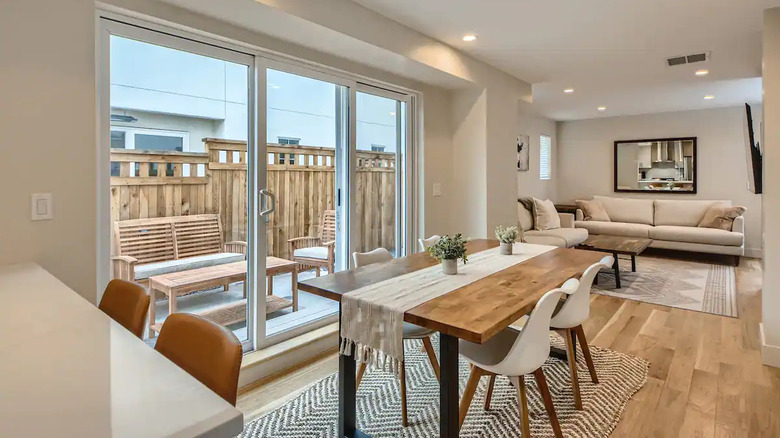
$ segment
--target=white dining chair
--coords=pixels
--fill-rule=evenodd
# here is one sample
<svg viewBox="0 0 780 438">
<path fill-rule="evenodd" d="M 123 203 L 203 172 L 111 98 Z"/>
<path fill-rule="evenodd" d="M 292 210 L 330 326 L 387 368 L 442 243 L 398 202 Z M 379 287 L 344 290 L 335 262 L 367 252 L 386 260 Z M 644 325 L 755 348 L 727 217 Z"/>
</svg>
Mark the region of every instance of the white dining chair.
<svg viewBox="0 0 780 438">
<path fill-rule="evenodd" d="M 560 288 L 549 291 L 538 301 L 521 330 L 507 328 L 483 344 L 477 344 L 462 340 L 459 342 L 460 354 L 473 366 L 460 405 L 460 424 L 463 424 L 481 377 L 490 376 L 491 384 L 486 394 L 485 409 L 489 408 L 493 385 L 496 376 L 502 375 L 508 377 L 517 390 L 522 436 L 530 437 L 530 423 L 528 411 L 525 380 L 525 374 L 533 374 L 535 378 L 556 438 L 561 438 L 562 434 L 551 396 L 542 367 L 550 352 L 550 341 L 549 330 L 551 317 L 563 293 L 573 294 L 580 282 L 572 278 Z"/>
<path fill-rule="evenodd" d="M 587 268 L 580 280 L 578 288 L 568 297 L 563 305 L 551 320 L 550 327 L 559 332 L 566 342 L 567 357 L 569 366 L 576 409 L 583 410 L 577 370 L 574 337 L 578 339 L 590 373 L 593 383 L 598 384 L 598 379 L 582 325 L 588 319 L 590 310 L 590 298 L 591 288 L 595 278 L 601 269 L 612 267 L 614 260 L 612 256 L 606 256 L 597 263 Z"/>
<path fill-rule="evenodd" d="M 434 245 L 437 241 L 441 239 L 441 235 L 434 235 L 426 239 L 418 239 L 418 241 L 420 245 L 422 251 L 426 251 L 428 247 Z"/>
<path fill-rule="evenodd" d="M 437 380 L 440 378 L 440 371 L 439 366 L 431 340 L 431 336 L 436 332 L 404 321 L 403 330 L 403 340 L 418 339 L 422 341 L 424 350 L 427 354 Z M 356 268 L 376 263 L 380 263 L 389 261 L 393 259 L 392 255 L 386 248 L 379 248 L 365 253 L 353 252 L 353 260 Z M 408 426 L 408 422 L 406 388 L 406 376 L 405 363 L 401 364 L 400 382 L 402 405 L 402 420 L 404 428 Z M 356 387 L 359 387 L 366 369 L 366 363 L 360 363 L 357 374 Z"/>
</svg>

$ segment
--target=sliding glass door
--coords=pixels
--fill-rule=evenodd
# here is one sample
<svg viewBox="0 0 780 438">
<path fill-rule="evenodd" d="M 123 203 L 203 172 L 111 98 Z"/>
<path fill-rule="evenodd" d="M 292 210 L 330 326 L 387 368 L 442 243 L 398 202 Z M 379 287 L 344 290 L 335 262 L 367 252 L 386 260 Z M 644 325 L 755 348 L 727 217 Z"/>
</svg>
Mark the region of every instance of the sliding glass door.
<svg viewBox="0 0 780 438">
<path fill-rule="evenodd" d="M 352 234 L 354 240 L 353 246 L 356 251 L 365 252 L 380 247 L 387 249 L 396 257 L 407 253 L 406 206 L 407 183 L 406 178 L 407 121 L 408 111 L 407 96 L 367 86 L 362 86 L 356 95 L 356 132 L 354 213 L 355 219 Z"/>
<path fill-rule="evenodd" d="M 104 162 L 110 209 L 111 277 L 137 282 L 147 287 L 152 297 L 146 338 L 154 338 L 170 313 L 179 312 L 197 314 L 229 328 L 251 349 L 253 341 L 252 319 L 256 308 L 254 274 L 256 268 L 252 210 L 254 186 L 251 176 L 254 151 L 254 56 L 219 48 L 113 21 L 104 21 L 103 53 L 104 57 L 103 92 L 109 102 L 102 108 L 105 134 L 100 153 L 108 158 Z"/>
</svg>

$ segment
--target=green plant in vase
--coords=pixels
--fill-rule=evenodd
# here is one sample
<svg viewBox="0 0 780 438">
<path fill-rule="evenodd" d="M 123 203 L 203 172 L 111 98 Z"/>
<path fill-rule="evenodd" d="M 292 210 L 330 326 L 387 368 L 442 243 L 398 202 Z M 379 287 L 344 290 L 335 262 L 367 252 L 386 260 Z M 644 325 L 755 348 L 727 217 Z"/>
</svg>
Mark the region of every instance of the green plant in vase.
<svg viewBox="0 0 780 438">
<path fill-rule="evenodd" d="M 500 254 L 505 255 L 511 255 L 513 251 L 513 245 L 518 239 L 519 231 L 517 226 L 513 226 L 509 227 L 498 226 L 495 230 L 495 234 L 500 243 Z"/>
<path fill-rule="evenodd" d="M 467 240 L 463 238 L 461 234 L 459 233 L 452 236 L 446 235 L 442 237 L 433 245 L 427 249 L 429 255 L 439 260 L 442 264 L 442 269 L 444 274 L 451 275 L 457 274 L 457 259 L 463 259 L 464 264 L 467 263 L 466 244 Z"/>
</svg>

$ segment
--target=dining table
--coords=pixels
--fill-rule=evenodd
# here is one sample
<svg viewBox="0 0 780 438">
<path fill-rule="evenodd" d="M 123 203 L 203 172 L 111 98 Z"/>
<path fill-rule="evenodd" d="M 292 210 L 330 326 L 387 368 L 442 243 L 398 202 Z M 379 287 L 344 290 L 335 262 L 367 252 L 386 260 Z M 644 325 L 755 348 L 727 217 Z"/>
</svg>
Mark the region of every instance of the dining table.
<svg viewBox="0 0 780 438">
<path fill-rule="evenodd" d="M 404 321 L 439 332 L 440 388 L 439 394 L 440 404 L 439 432 L 441 437 L 457 437 L 459 433 L 459 340 L 483 344 L 523 316 L 531 312 L 539 299 L 548 291 L 562 286 L 568 279 L 579 278 L 589 266 L 600 261 L 603 255 L 592 251 L 550 247 L 539 254 L 506 268 L 499 268 L 487 276 L 431 299 L 404 312 Z M 351 292 L 379 282 L 396 278 L 433 266 L 439 262 L 426 253 L 422 252 L 387 261 L 303 281 L 298 285 L 301 290 L 339 302 L 341 310 L 342 297 Z M 339 358 L 339 418 L 338 423 L 339 437 L 360 438 L 369 436 L 357 428 L 356 407 L 356 362 L 354 356 L 341 354 Z M 466 248 L 469 255 L 495 248 L 500 244 L 497 240 L 475 239 L 467 243 Z M 529 244 L 514 244 L 519 251 Z"/>
<path fill-rule="evenodd" d="M 0 410 L 0 437 L 122 438 L 187 437 L 234 437 L 243 431 L 243 414 L 207 387 L 110 318 L 95 306 L 37 264 L 0 265 Z"/>
</svg>

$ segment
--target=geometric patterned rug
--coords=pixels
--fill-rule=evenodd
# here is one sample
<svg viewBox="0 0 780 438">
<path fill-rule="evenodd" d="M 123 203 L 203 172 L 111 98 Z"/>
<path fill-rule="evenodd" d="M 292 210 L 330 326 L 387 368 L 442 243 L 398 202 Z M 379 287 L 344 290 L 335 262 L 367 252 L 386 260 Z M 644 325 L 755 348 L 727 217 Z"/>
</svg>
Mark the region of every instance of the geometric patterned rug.
<svg viewBox="0 0 780 438">
<path fill-rule="evenodd" d="M 584 410 L 578 411 L 574 406 L 567 363 L 551 357 L 543 366 L 562 431 L 565 437 L 608 437 L 617 424 L 627 402 L 646 382 L 649 363 L 643 359 L 607 349 L 590 346 L 600 383 L 596 385 L 592 383 L 583 358 L 578 355 L 581 394 Z M 372 437 L 438 437 L 439 401 L 439 386 L 425 354 L 421 352 L 421 341 L 405 341 L 407 376 L 407 387 L 409 426 L 405 429 L 401 423 L 401 407 L 399 382 L 396 375 L 376 368 L 367 370 L 357 394 L 358 427 Z M 338 375 L 333 374 L 312 385 L 300 395 L 276 410 L 246 425 L 241 438 L 321 438 L 337 436 L 338 403 Z M 520 437 L 520 420 L 515 389 L 504 376 L 496 379 L 490 411 L 483 409 L 483 402 L 488 380 L 483 378 L 460 433 L 460 437 Z M 554 436 L 533 376 L 527 376 L 526 380 L 532 436 L 537 438 Z M 469 372 L 467 361 L 460 359 L 460 389 L 462 394 Z M 563 341 L 556 335 L 550 335 L 554 345 L 562 347 Z M 434 344 L 438 351 L 438 342 L 434 337 Z"/>
<path fill-rule="evenodd" d="M 735 270 L 734 266 L 728 266 L 652 257 L 637 257 L 637 273 L 631 272 L 629 262 L 621 259 L 621 289 L 614 289 L 615 282 L 613 270 L 599 272 L 599 284 L 593 286 L 592 292 L 627 299 L 738 318 Z"/>
</svg>

